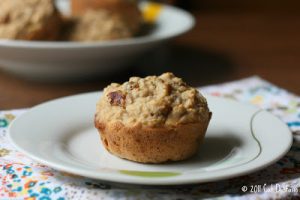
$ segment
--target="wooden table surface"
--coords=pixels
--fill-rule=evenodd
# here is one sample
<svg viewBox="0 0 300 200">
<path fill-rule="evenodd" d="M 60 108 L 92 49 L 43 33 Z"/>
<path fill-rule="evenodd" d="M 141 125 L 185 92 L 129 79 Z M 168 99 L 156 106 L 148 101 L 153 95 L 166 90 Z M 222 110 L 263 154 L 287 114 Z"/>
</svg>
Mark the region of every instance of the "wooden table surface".
<svg viewBox="0 0 300 200">
<path fill-rule="evenodd" d="M 189 83 L 195 86 L 200 86 L 234 80 L 254 75 L 257 75 L 275 84 L 299 95 L 300 93 L 300 15 L 291 14 L 269 13 L 260 12 L 254 13 L 198 12 L 195 15 L 198 21 L 196 27 L 190 32 L 180 37 L 161 48 L 153 50 L 149 56 L 141 58 L 139 62 L 134 63 L 126 69 L 106 77 L 99 77 L 97 80 L 83 81 L 75 83 L 43 83 L 28 81 L 19 78 L 1 71 L 0 72 L 0 110 L 30 107 L 47 100 L 68 95 L 84 92 L 102 90 L 104 86 L 113 81 L 124 81 L 133 75 L 138 75 L 143 76 L 153 74 L 158 74 L 165 71 L 172 71 L 181 76 Z"/>
</svg>

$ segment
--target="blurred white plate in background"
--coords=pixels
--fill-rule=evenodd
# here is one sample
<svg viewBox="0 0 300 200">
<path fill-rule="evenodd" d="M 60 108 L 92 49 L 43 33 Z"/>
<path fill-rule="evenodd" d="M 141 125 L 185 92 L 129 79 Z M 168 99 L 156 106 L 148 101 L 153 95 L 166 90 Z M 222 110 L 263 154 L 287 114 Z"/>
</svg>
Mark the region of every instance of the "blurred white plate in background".
<svg viewBox="0 0 300 200">
<path fill-rule="evenodd" d="M 83 43 L 77 42 L 52 42 L 30 41 L 0 40 L 0 68 L 7 71 L 29 79 L 48 81 L 75 80 L 92 76 L 99 74 L 104 75 L 110 72 L 116 71 L 121 68 L 127 65 L 141 54 L 148 50 L 157 46 L 165 41 L 180 35 L 190 30 L 194 25 L 195 21 L 192 15 L 185 11 L 171 6 L 163 5 L 154 27 L 153 30 L 146 35 L 129 39 L 116 40 L 112 41 Z M 70 3 L 66 0 L 57 0 L 59 9 L 63 12 L 68 12 Z M 140 4 L 142 9 L 150 5 L 148 1 Z"/>
</svg>

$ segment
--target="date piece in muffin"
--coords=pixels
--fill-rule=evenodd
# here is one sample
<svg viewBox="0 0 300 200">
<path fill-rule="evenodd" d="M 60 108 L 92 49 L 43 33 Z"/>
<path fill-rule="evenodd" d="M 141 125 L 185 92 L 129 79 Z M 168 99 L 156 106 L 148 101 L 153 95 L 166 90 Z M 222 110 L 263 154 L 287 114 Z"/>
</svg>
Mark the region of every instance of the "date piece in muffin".
<svg viewBox="0 0 300 200">
<path fill-rule="evenodd" d="M 0 38 L 8 39 L 31 40 L 55 40 L 58 38 L 60 31 L 61 19 L 59 14 L 56 8 L 55 8 L 53 0 L 0 0 Z"/>
<path fill-rule="evenodd" d="M 130 160 L 143 163 L 160 163 L 170 161 L 177 161 L 186 159 L 194 155 L 197 151 L 205 135 L 211 116 L 206 100 L 196 89 L 189 86 L 179 78 L 170 73 L 165 73 L 160 76 L 149 76 L 145 78 L 133 77 L 127 82 L 120 84 L 114 83 L 105 88 L 102 96 L 97 104 L 95 119 L 95 126 L 99 131 L 101 138 L 103 144 L 108 151 L 117 156 Z"/>
</svg>

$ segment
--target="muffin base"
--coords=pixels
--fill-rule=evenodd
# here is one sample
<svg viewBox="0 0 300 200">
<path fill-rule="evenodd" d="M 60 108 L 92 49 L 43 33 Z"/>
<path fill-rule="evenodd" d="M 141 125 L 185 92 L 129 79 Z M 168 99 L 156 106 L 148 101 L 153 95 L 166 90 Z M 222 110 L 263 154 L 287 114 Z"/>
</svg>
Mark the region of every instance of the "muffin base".
<svg viewBox="0 0 300 200">
<path fill-rule="evenodd" d="M 133 161 L 143 163 L 161 163 L 171 161 L 178 161 L 186 159 L 197 153 L 200 145 L 203 140 L 210 120 L 210 115 L 207 119 L 198 123 L 194 123 L 178 125 L 175 127 L 153 128 L 143 127 L 141 124 L 133 127 L 128 127 L 120 122 L 100 123 L 102 122 L 95 121 L 95 125 L 99 132 L 104 147 L 111 153 L 119 157 Z"/>
</svg>

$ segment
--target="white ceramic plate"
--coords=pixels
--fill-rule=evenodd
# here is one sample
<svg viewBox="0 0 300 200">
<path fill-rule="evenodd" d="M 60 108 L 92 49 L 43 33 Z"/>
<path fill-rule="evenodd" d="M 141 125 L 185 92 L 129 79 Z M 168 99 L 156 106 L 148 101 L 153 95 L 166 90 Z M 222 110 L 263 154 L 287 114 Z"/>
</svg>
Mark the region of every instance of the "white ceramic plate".
<svg viewBox="0 0 300 200">
<path fill-rule="evenodd" d="M 17 149 L 37 161 L 50 166 L 55 169 L 83 176 L 107 181 L 136 184 L 157 185 L 189 184 L 220 180 L 246 174 L 261 169 L 273 163 L 286 154 L 292 144 L 292 136 L 286 125 L 274 116 L 251 105 L 243 104 L 231 100 L 207 96 L 208 102 L 213 115 L 204 143 L 200 149 L 198 155 L 189 160 L 165 164 L 141 164 L 121 159 L 110 154 L 103 148 L 97 131 L 93 125 L 93 120 L 96 102 L 99 97 L 99 93 L 90 93 L 63 98 L 48 102 L 35 107 L 15 120 L 9 128 L 9 134 L 11 141 Z"/>
<path fill-rule="evenodd" d="M 93 76 L 99 74 L 103 75 L 117 70 L 127 65 L 144 52 L 161 44 L 165 41 L 185 33 L 193 27 L 195 21 L 192 15 L 180 9 L 171 6 L 161 5 L 161 9 L 157 17 L 153 30 L 146 35 L 129 39 L 118 40 L 102 42 L 91 42 L 87 43 L 75 42 L 48 42 L 26 41 L 0 40 L 0 68 L 26 78 L 45 81 L 52 81 L 71 80 Z M 68 0 L 56 0 L 59 7 L 64 13 L 68 13 Z M 147 9 L 151 4 L 144 2 L 139 5 L 143 9 Z"/>
</svg>

